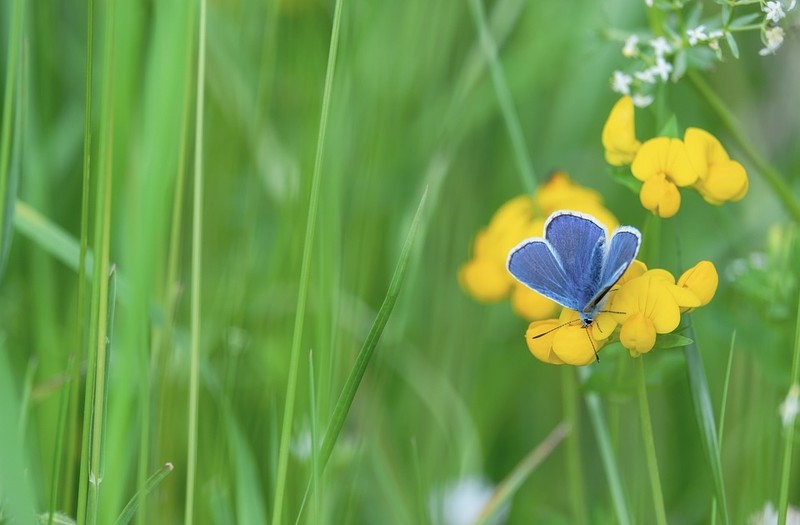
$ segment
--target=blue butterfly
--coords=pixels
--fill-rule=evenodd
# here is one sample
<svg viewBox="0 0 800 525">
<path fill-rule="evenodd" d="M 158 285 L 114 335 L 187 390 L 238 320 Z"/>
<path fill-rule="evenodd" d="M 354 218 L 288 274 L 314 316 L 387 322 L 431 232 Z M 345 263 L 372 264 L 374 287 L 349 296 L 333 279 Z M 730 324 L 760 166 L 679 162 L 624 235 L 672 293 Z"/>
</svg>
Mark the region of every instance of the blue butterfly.
<svg viewBox="0 0 800 525">
<path fill-rule="evenodd" d="M 608 293 L 636 258 L 641 242 L 641 233 L 631 226 L 618 227 L 607 241 L 607 229 L 595 218 L 590 215 L 564 210 L 552 213 L 544 224 L 544 238 L 530 238 L 520 243 L 510 251 L 507 261 L 508 271 L 517 279 L 528 287 L 567 308 L 577 311 L 584 327 L 589 326 L 601 309 Z"/>
</svg>

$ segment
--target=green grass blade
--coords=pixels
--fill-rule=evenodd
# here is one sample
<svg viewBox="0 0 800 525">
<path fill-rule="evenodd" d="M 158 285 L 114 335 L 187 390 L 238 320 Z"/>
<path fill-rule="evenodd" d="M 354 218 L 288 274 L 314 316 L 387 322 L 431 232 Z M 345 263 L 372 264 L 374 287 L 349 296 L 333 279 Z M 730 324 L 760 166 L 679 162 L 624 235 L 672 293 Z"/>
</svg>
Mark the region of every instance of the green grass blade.
<svg viewBox="0 0 800 525">
<path fill-rule="evenodd" d="M 789 502 L 789 489 L 791 474 L 791 466 L 796 422 L 793 420 L 785 429 L 784 445 L 782 457 L 781 476 L 781 481 L 778 508 L 779 516 L 778 523 L 785 524 Z M 800 379 L 800 294 L 798 294 L 798 308 L 795 327 L 795 338 L 793 352 L 793 358 L 791 376 L 791 382 L 792 388 L 796 388 Z"/>
<path fill-rule="evenodd" d="M 311 258 L 318 210 L 322 163 L 333 82 L 336 66 L 336 61 L 341 23 L 342 0 L 336 0 L 327 63 L 314 167 L 312 178 L 300 275 L 298 296 L 292 340 L 289 368 L 278 458 L 278 463 L 272 521 L 272 525 L 281 525 L 284 503 L 288 470 L 289 445 L 294 416 L 301 341 L 303 331 L 311 265 Z"/>
<path fill-rule="evenodd" d="M 488 26 L 483 6 L 480 0 L 469 0 L 469 7 L 480 36 L 481 43 L 487 56 L 491 76 L 502 114 L 508 130 L 517 164 L 522 185 L 526 192 L 532 193 L 537 183 L 537 178 L 528 153 L 521 124 L 514 105 L 512 96 L 507 84 L 499 59 L 497 48 Z"/>
<path fill-rule="evenodd" d="M 605 418 L 602 409 L 600 399 L 597 394 L 587 393 L 584 397 L 597 441 L 608 484 L 617 521 L 621 525 L 629 525 L 632 521 L 627 507 L 618 467 Z M 579 372 L 581 378 L 585 379 L 588 370 L 581 368 Z"/>
<path fill-rule="evenodd" d="M 8 30 L 8 52 L 6 61 L 7 67 L 4 91 L 2 127 L 0 131 L 0 218 L 3 222 L 0 228 L 0 255 L 3 265 L 11 242 L 9 225 L 13 211 L 11 203 L 13 203 L 11 165 L 12 144 L 21 140 L 20 134 L 15 141 L 14 134 L 12 117 L 18 115 L 18 111 L 14 111 L 14 105 L 20 78 L 20 62 L 24 23 L 25 3 L 21 0 L 15 0 L 11 6 L 11 13 Z"/>
<path fill-rule="evenodd" d="M 206 56 L 206 14 L 207 4 L 206 0 L 200 2 L 196 108 L 193 204 L 191 274 L 190 336 L 190 373 L 188 429 L 186 495 L 184 517 L 184 524 L 189 525 L 193 523 L 195 481 L 196 474 L 199 406 L 200 330 L 200 310 L 202 243 L 203 171 L 203 147 L 204 99 Z"/>
<path fill-rule="evenodd" d="M 15 431 L 0 432 L 0 488 L 2 492 L 4 516 L 9 523 L 32 523 L 35 519 L 35 498 L 30 475 L 26 472 L 30 468 L 27 464 L 24 444 L 20 438 L 20 433 Z M 20 402 L 14 387 L 14 372 L 8 360 L 8 350 L 3 339 L 0 343 L 0 420 L 8 422 L 15 422 L 20 420 Z"/>
<path fill-rule="evenodd" d="M 320 521 L 321 498 L 320 495 L 320 483 L 321 471 L 318 454 L 318 422 L 316 380 L 313 356 L 313 352 L 309 351 L 309 382 L 310 416 L 311 454 L 312 476 L 311 489 L 313 496 L 312 519 L 315 523 Z"/>
<path fill-rule="evenodd" d="M 27 237 L 52 256 L 74 271 L 79 272 L 81 253 L 81 249 L 78 242 L 65 231 L 25 203 L 17 201 L 15 205 L 14 224 L 19 233 Z M 93 270 L 93 255 L 90 250 L 86 255 L 85 274 L 91 274 Z"/>
<path fill-rule="evenodd" d="M 167 463 L 147 479 L 142 490 L 136 493 L 130 501 L 126 505 L 115 522 L 115 525 L 127 525 L 131 519 L 142 501 L 157 488 L 160 483 L 175 469 L 171 463 Z"/>
<path fill-rule="evenodd" d="M 99 146 L 99 156 L 100 162 L 94 197 L 94 227 L 93 246 L 97 259 L 92 269 L 92 292 L 90 312 L 86 389 L 83 414 L 83 426 L 77 514 L 77 523 L 96 523 L 96 517 L 99 476 L 102 472 L 102 439 L 104 419 L 103 414 L 106 386 L 105 376 L 108 327 L 110 270 L 109 266 L 112 208 L 114 103 L 115 83 L 115 1 L 110 1 L 105 15 L 103 93 L 101 107 L 101 138 Z M 90 490 L 90 475 L 93 482 Z"/>
<path fill-rule="evenodd" d="M 736 335 L 735 329 L 732 335 L 727 366 L 719 419 L 719 425 L 718 446 L 721 451 L 723 440 L 724 426 L 728 397 L 734 351 Z M 717 503 L 716 498 L 712 500 L 711 518 L 710 522 L 712 525 L 716 523 L 717 507 Z"/>
<path fill-rule="evenodd" d="M 579 408 L 577 379 L 572 368 L 562 367 L 562 393 L 565 422 L 569 427 L 570 431 L 566 439 L 567 468 L 568 472 L 571 503 L 574 523 L 581 525 L 589 524 L 588 510 L 584 488 L 584 472 L 581 459 L 579 419 L 580 413 Z"/>
<path fill-rule="evenodd" d="M 541 464 L 564 439 L 570 431 L 567 423 L 563 422 L 554 428 L 549 435 L 518 464 L 497 488 L 492 496 L 483 509 L 476 524 L 483 525 L 492 522 L 493 517 L 514 494 L 535 469 Z"/>
<path fill-rule="evenodd" d="M 691 316 L 687 315 L 689 327 L 686 335 L 694 342 L 684 347 L 684 353 L 687 364 L 687 369 L 694 408 L 705 454 L 709 463 L 710 472 L 714 486 L 721 519 L 724 524 L 729 524 L 728 510 L 717 435 L 714 414 L 705 373 L 691 322 Z"/>
<path fill-rule="evenodd" d="M 333 413 L 320 450 L 320 463 L 323 470 L 327 463 L 346 419 L 356 393 L 385 326 L 391 314 L 402 286 L 408 261 L 417 231 L 420 227 L 427 195 L 427 190 L 422 196 L 402 249 L 400 256 L 386 295 L 373 324 L 361 348 L 334 408 Z"/>
<path fill-rule="evenodd" d="M 659 525 L 666 525 L 667 521 L 666 516 L 654 440 L 652 425 L 645 381 L 645 376 L 643 358 L 636 359 L 637 363 L 636 367 L 637 371 L 637 396 L 639 401 L 640 417 L 640 421 L 645 449 L 652 493 L 656 516 L 656 520 Z"/>
</svg>

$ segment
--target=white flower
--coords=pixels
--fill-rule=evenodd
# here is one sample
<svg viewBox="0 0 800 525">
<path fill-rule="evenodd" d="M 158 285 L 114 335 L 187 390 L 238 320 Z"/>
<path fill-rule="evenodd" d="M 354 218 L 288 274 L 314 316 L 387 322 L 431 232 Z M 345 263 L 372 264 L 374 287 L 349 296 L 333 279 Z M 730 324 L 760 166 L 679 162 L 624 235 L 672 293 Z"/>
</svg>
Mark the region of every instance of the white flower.
<svg viewBox="0 0 800 525">
<path fill-rule="evenodd" d="M 750 516 L 748 523 L 750 525 L 777 525 L 779 516 L 777 510 L 772 502 L 767 502 L 762 510 Z M 786 525 L 800 525 L 800 511 L 795 507 L 789 506 L 787 510 Z"/>
<path fill-rule="evenodd" d="M 705 25 L 701 25 L 693 29 L 688 29 L 686 33 L 688 38 L 689 44 L 694 47 L 698 42 L 700 42 L 707 40 L 708 36 L 705 32 Z"/>
<path fill-rule="evenodd" d="M 308 461 L 311 456 L 312 448 L 312 438 L 310 430 L 307 423 L 304 423 L 299 431 L 295 433 L 290 442 L 289 447 L 290 453 L 298 460 L 304 463 Z"/>
<path fill-rule="evenodd" d="M 785 11 L 791 11 L 796 5 L 796 0 L 791 0 L 791 1 L 786 8 Z"/>
<path fill-rule="evenodd" d="M 654 69 L 650 68 L 643 71 L 634 73 L 635 78 L 642 82 L 652 84 L 656 82 L 655 74 Z"/>
<path fill-rule="evenodd" d="M 477 476 L 467 476 L 432 494 L 429 503 L 433 523 L 444 525 L 472 525 L 477 522 L 482 512 L 494 493 L 495 487 L 485 479 Z M 491 523 L 498 524 L 504 522 L 509 508 L 505 506 L 495 517 Z"/>
<path fill-rule="evenodd" d="M 648 42 L 653 49 L 657 57 L 661 57 L 672 52 L 672 48 L 664 37 L 659 37 Z"/>
<path fill-rule="evenodd" d="M 644 108 L 650 105 L 654 100 L 652 96 L 639 94 L 632 95 L 632 101 L 635 106 L 640 108 Z"/>
<path fill-rule="evenodd" d="M 633 78 L 629 75 L 624 73 L 621 71 L 616 71 L 613 73 L 612 86 L 612 91 L 625 95 L 630 95 L 630 90 L 629 85 L 633 82 Z"/>
<path fill-rule="evenodd" d="M 645 0 L 645 4 L 649 7 L 652 7 L 653 5 L 653 0 Z"/>
<path fill-rule="evenodd" d="M 759 51 L 760 56 L 765 56 L 769 54 L 774 54 L 776 50 L 780 47 L 784 39 L 784 30 L 778 26 L 777 26 L 766 29 L 764 35 L 766 42 L 766 46 Z"/>
<path fill-rule="evenodd" d="M 793 383 L 784 401 L 780 406 L 780 414 L 784 428 L 788 427 L 793 424 L 800 410 L 800 385 Z"/>
<path fill-rule="evenodd" d="M 672 65 L 661 57 L 657 57 L 656 65 L 651 68 L 654 74 L 661 77 L 661 80 L 665 82 L 668 80 L 669 76 L 673 69 Z"/>
<path fill-rule="evenodd" d="M 623 47 L 622 52 L 623 56 L 628 57 L 633 57 L 638 54 L 638 50 L 637 45 L 639 41 L 639 37 L 635 34 L 631 34 L 626 40 Z"/>
<path fill-rule="evenodd" d="M 774 23 L 778 23 L 780 20 L 786 16 L 783 7 L 779 1 L 771 0 L 766 2 L 766 4 L 762 5 L 762 10 L 766 15 L 766 19 Z"/>
<path fill-rule="evenodd" d="M 721 30 L 714 30 L 707 34 L 709 48 L 710 47 L 713 50 L 719 50 L 719 39 L 724 36 L 724 32 Z"/>
</svg>

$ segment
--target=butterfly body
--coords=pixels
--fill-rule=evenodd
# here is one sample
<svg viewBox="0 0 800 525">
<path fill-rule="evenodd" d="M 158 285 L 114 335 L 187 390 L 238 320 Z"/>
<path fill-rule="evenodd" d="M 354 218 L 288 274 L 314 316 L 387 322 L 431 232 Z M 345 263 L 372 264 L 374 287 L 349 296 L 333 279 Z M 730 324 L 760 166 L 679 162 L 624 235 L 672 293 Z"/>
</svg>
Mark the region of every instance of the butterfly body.
<svg viewBox="0 0 800 525">
<path fill-rule="evenodd" d="M 567 308 L 577 311 L 584 326 L 589 326 L 602 308 L 608 293 L 635 259 L 641 243 L 641 235 L 634 227 L 620 226 L 608 237 L 605 227 L 592 216 L 572 211 L 559 211 L 552 214 L 545 223 L 543 237 L 524 240 L 510 251 L 506 266 L 512 275 L 528 287 Z"/>
</svg>

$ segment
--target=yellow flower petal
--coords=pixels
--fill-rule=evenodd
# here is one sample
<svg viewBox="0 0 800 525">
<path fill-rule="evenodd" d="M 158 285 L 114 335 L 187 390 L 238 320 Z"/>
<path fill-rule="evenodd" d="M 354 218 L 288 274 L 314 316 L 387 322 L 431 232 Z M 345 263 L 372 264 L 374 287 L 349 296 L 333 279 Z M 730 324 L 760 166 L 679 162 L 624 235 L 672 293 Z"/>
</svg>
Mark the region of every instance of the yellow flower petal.
<svg viewBox="0 0 800 525">
<path fill-rule="evenodd" d="M 664 175 L 659 173 L 647 179 L 642 186 L 640 193 L 640 200 L 644 208 L 649 210 L 664 218 L 669 218 L 676 214 L 679 209 L 681 201 L 681 197 L 677 188 L 673 183 L 666 179 Z"/>
<path fill-rule="evenodd" d="M 689 159 L 685 146 L 681 140 L 664 137 L 659 137 L 646 141 L 640 148 L 631 166 L 632 173 L 638 180 L 645 181 L 657 175 L 662 175 L 678 186 L 687 186 L 693 184 L 697 179 L 698 175 Z"/>
<path fill-rule="evenodd" d="M 715 294 L 719 281 L 718 274 L 714 265 L 709 261 L 701 261 L 693 267 L 684 272 L 678 281 L 678 286 L 687 290 L 694 294 L 697 298 L 699 302 L 699 306 L 703 306 L 709 303 Z"/>
<path fill-rule="evenodd" d="M 728 155 L 721 143 L 711 134 L 699 128 L 688 128 L 684 137 L 687 152 L 691 162 L 700 177 L 694 185 L 706 201 L 712 204 L 721 204 L 726 201 L 734 201 L 742 199 L 747 191 L 749 183 L 745 169 L 740 163 L 730 160 Z"/>
<path fill-rule="evenodd" d="M 631 97 L 625 95 L 613 107 L 603 128 L 601 137 L 605 152 L 606 161 L 610 164 L 619 166 L 629 164 L 633 161 L 635 155 L 640 146 L 640 142 L 636 139 L 635 132 L 634 107 Z"/>
<path fill-rule="evenodd" d="M 544 319 L 555 315 L 559 307 L 556 303 L 540 294 L 528 288 L 518 281 L 514 281 L 514 285 L 511 294 L 511 302 L 514 312 L 522 318 L 530 321 L 540 319 Z"/>
<path fill-rule="evenodd" d="M 684 141 L 687 153 L 691 163 L 698 175 L 700 179 L 705 179 L 708 174 L 708 170 L 709 166 L 720 163 L 729 161 L 729 156 L 719 141 L 712 135 L 706 131 L 698 128 L 688 128 L 684 135 Z"/>
<path fill-rule="evenodd" d="M 727 161 L 725 162 L 716 164 L 709 166 L 708 175 L 705 180 L 699 180 L 694 186 L 708 203 L 715 204 L 720 204 L 726 201 L 737 201 L 742 199 L 748 190 L 749 183 L 745 169 L 738 161 Z"/>
<path fill-rule="evenodd" d="M 530 323 L 525 335 L 526 343 L 530 352 L 538 359 L 544 362 L 554 364 L 563 364 L 563 361 L 556 355 L 552 352 L 553 341 L 556 331 L 554 330 L 560 323 L 559 319 L 549 319 Z"/>
<path fill-rule="evenodd" d="M 478 301 L 487 303 L 500 301 L 506 297 L 510 291 L 514 280 L 503 267 L 499 267 L 489 259 L 481 258 L 470 261 L 461 267 L 458 275 L 460 284 L 465 291 Z"/>
<path fill-rule="evenodd" d="M 643 313 L 637 313 L 631 317 L 622 327 L 620 334 L 620 342 L 633 353 L 638 354 L 644 353 L 649 351 L 653 348 L 656 338 L 656 331 L 651 320 L 646 317 Z"/>
</svg>

